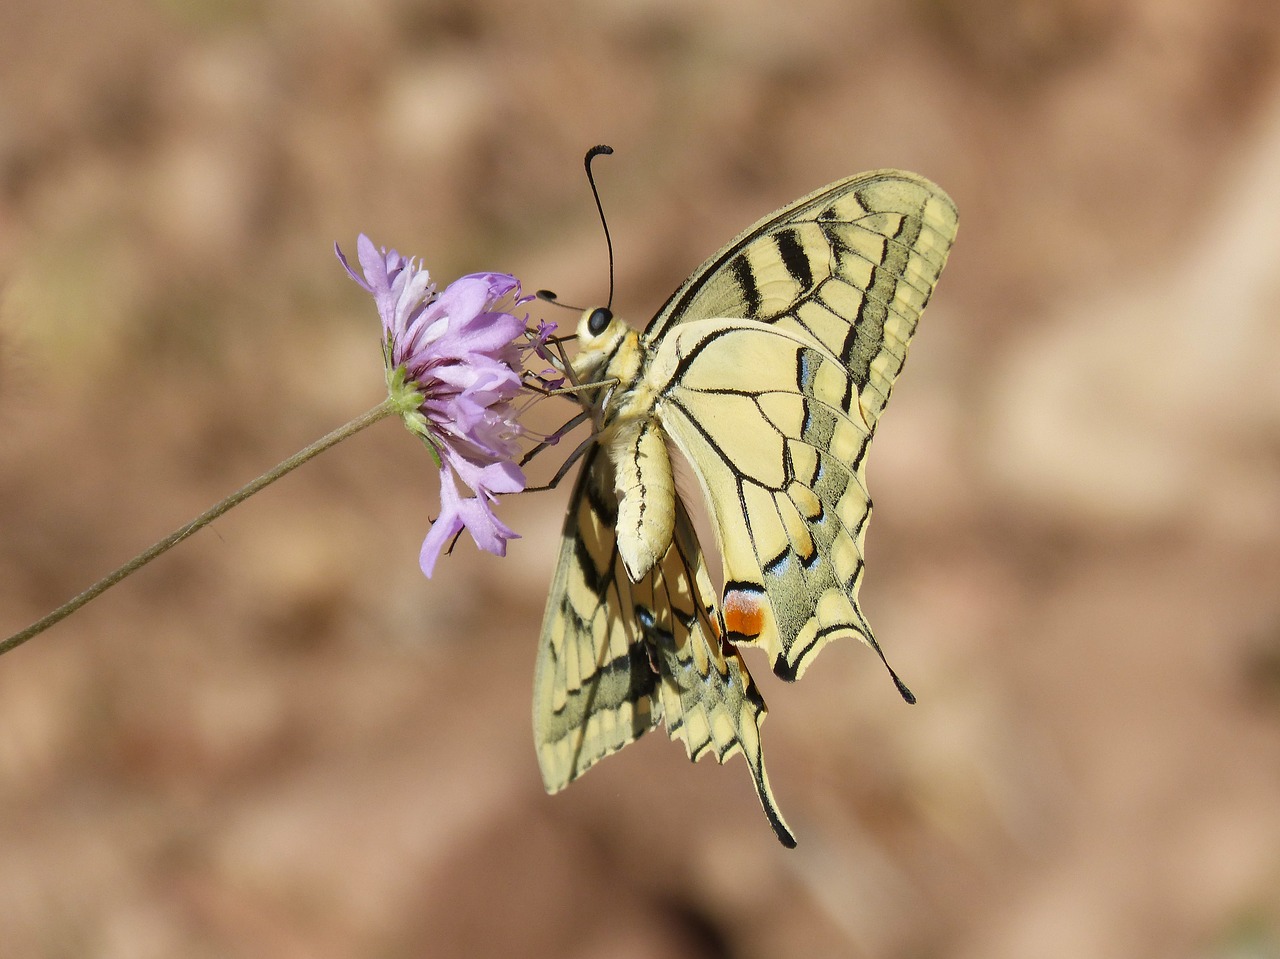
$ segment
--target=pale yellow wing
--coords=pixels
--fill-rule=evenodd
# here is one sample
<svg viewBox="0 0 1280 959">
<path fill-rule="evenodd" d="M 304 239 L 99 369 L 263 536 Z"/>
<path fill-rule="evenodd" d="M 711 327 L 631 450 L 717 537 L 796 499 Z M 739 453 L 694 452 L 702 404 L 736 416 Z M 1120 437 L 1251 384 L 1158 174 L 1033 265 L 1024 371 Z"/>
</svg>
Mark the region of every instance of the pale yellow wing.
<svg viewBox="0 0 1280 959">
<path fill-rule="evenodd" d="M 668 735 L 683 742 L 693 762 L 710 753 L 721 763 L 740 751 L 748 764 L 761 805 L 778 839 L 789 848 L 797 844 L 773 797 L 763 759 L 760 729 L 768 710 L 739 652 L 723 640 L 724 623 L 715 606 L 715 595 L 693 527 L 682 505 L 677 502 L 673 544 L 655 571 L 634 586 L 635 613 L 659 674 L 659 694 Z M 685 604 L 690 591 L 698 598 L 696 607 Z M 691 619 L 684 611 L 697 607 L 701 611 Z"/>
<path fill-rule="evenodd" d="M 854 395 L 867 426 L 872 431 L 905 359 L 907 347 L 944 264 L 957 230 L 955 205 L 941 189 L 923 177 L 903 171 L 883 170 L 864 173 L 833 183 L 757 222 L 704 264 L 671 296 L 642 334 L 651 353 L 657 351 L 663 338 L 679 324 L 710 318 L 749 318 L 797 332 L 826 348 L 848 370 L 847 391 L 838 404 L 849 410 Z"/>
<path fill-rule="evenodd" d="M 706 497 L 724 562 L 723 614 L 728 642 L 762 647 L 769 653 L 775 672 L 787 680 L 797 678 L 820 647 L 840 633 L 859 636 L 874 647 L 874 640 L 856 601 L 863 571 L 862 548 L 870 505 L 862 466 L 869 432 L 861 417 L 841 409 L 840 396 L 848 377 L 840 363 L 825 350 L 786 331 L 747 320 L 703 320 L 681 326 L 667 341 L 656 365 L 676 364 L 675 374 L 657 410 L 662 427 L 689 464 Z"/>
<path fill-rule="evenodd" d="M 776 805 L 764 767 L 759 734 L 767 709 L 740 656 L 719 641 L 723 628 L 702 555 L 684 508 L 677 506 L 674 540 L 663 557 L 639 583 L 631 583 L 618 556 L 614 534 L 617 504 L 609 458 L 599 447 L 590 454 L 573 495 L 563 535 L 558 567 L 545 615 L 535 675 L 534 726 L 538 757 L 547 791 L 557 792 L 603 757 L 623 747 L 664 718 L 670 737 L 682 741 L 693 761 L 712 754 L 721 763 L 740 751 L 748 763 L 762 808 L 780 841 L 789 846 L 796 844 Z"/>
<path fill-rule="evenodd" d="M 598 447 L 588 455 L 571 496 L 556 569 L 544 617 L 535 670 L 533 710 L 535 744 L 546 791 L 557 792 L 599 760 L 638 738 L 662 718 L 656 675 L 631 608 L 630 586 L 617 553 L 615 533 L 617 506 L 608 459 Z"/>
<path fill-rule="evenodd" d="M 728 641 L 765 648 L 782 678 L 797 679 L 824 644 L 839 635 L 856 635 L 880 652 L 857 601 L 863 570 L 863 545 L 872 503 L 866 489 L 865 458 L 874 429 L 904 362 L 909 342 L 944 263 L 956 230 L 955 208 L 940 188 L 912 174 L 883 170 L 832 184 L 753 226 L 697 272 L 661 311 L 644 334 L 651 358 L 646 376 L 660 398 L 655 412 L 664 430 L 690 463 L 709 503 L 725 565 L 723 612 Z"/>
</svg>

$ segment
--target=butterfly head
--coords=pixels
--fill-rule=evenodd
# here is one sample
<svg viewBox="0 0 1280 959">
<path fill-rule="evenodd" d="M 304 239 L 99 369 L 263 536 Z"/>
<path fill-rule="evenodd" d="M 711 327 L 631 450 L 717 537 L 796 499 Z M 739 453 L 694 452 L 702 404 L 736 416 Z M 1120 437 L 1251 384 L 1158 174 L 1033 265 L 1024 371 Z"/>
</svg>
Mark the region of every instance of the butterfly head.
<svg viewBox="0 0 1280 959">
<path fill-rule="evenodd" d="M 577 329 L 578 354 L 574 364 L 584 381 L 629 373 L 613 368 L 617 359 L 624 354 L 629 362 L 635 350 L 627 350 L 624 345 L 630 340 L 637 340 L 637 334 L 606 306 L 583 311 Z"/>
<path fill-rule="evenodd" d="M 612 340 L 618 335 L 625 332 L 626 326 L 612 312 L 608 307 L 597 307 L 593 309 L 584 310 L 580 318 L 577 334 L 580 348 L 600 349 L 599 343 Z"/>
<path fill-rule="evenodd" d="M 603 390 L 584 395 L 585 405 L 598 410 L 617 406 L 621 396 L 630 395 L 638 383 L 643 363 L 643 354 L 638 333 L 605 306 L 583 311 L 577 329 L 578 351 L 572 362 L 579 383 L 607 383 Z M 598 420 L 597 427 L 603 426 L 603 420 Z"/>
</svg>

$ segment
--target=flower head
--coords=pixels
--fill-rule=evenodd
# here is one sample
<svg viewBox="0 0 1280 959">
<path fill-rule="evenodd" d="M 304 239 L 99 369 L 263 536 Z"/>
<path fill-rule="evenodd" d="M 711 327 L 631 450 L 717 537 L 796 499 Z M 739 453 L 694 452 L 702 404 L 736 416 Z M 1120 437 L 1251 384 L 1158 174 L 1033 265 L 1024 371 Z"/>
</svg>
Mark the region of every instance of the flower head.
<svg viewBox="0 0 1280 959">
<path fill-rule="evenodd" d="M 480 548 L 505 556 L 506 541 L 518 535 L 497 519 L 493 509 L 498 494 L 523 491 L 527 481 L 516 462 L 522 430 L 513 402 L 523 389 L 524 357 L 535 354 L 545 356 L 546 324 L 532 331 L 512 311 L 532 298 L 520 296 L 519 280 L 507 274 L 479 273 L 461 277 L 439 292 L 419 262 L 377 247 L 362 233 L 356 246 L 363 277 L 357 275 L 335 244 L 337 255 L 353 279 L 374 297 L 382 321 L 384 356 L 389 393 L 409 430 L 424 439 L 440 468 L 441 511 L 423 543 L 419 563 L 429 577 L 441 552 L 465 527 Z M 467 498 L 459 493 L 459 481 L 475 494 Z"/>
</svg>

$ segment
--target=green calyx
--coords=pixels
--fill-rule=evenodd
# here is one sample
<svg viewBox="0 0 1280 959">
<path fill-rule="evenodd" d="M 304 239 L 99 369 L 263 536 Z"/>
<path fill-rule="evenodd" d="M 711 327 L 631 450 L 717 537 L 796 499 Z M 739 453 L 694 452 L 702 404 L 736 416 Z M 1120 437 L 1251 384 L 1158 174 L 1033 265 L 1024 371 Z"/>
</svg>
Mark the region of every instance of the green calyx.
<svg viewBox="0 0 1280 959">
<path fill-rule="evenodd" d="M 415 381 L 408 380 L 405 366 L 401 365 L 393 369 L 387 368 L 386 379 L 389 398 L 394 411 L 399 414 L 406 428 L 421 439 L 428 449 L 437 467 L 441 467 L 441 459 L 437 441 L 432 436 L 427 418 L 420 408 L 426 399 Z"/>
</svg>

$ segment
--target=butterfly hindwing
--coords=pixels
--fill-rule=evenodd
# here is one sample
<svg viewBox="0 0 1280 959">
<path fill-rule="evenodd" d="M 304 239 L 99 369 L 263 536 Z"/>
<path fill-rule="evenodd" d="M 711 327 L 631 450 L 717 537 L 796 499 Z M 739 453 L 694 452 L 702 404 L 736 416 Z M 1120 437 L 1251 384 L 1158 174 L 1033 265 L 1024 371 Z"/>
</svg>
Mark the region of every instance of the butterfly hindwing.
<svg viewBox="0 0 1280 959">
<path fill-rule="evenodd" d="M 724 561 L 723 613 L 730 642 L 764 647 L 778 674 L 788 679 L 796 679 L 819 648 L 837 635 L 854 635 L 875 644 L 855 600 L 863 570 L 862 545 L 870 509 L 862 465 L 870 435 L 861 418 L 840 406 L 844 380 L 841 364 L 823 350 L 782 329 L 748 321 L 705 320 L 681 326 L 664 345 L 664 354 L 683 354 L 674 382 L 657 411 L 664 429 L 691 466 L 708 501 Z M 742 374 L 761 355 L 772 357 L 773 364 L 744 387 Z"/>
<path fill-rule="evenodd" d="M 682 504 L 677 501 L 675 528 L 671 547 L 655 570 L 635 586 L 635 613 L 659 675 L 659 696 L 668 735 L 683 742 L 693 762 L 710 753 L 721 763 L 740 751 L 748 764 L 759 799 L 773 829 L 784 845 L 795 846 L 795 841 L 774 800 L 763 761 L 760 729 L 768 710 L 738 650 L 721 641 L 724 630 L 708 572 L 691 522 Z"/>
<path fill-rule="evenodd" d="M 746 759 L 762 806 L 780 841 L 791 847 L 795 842 L 774 801 L 763 762 L 759 729 L 768 711 L 739 653 L 719 640 L 724 631 L 703 557 L 684 507 L 677 503 L 673 539 L 662 559 L 638 583 L 631 583 L 622 566 L 613 533 L 617 503 L 609 459 L 599 447 L 590 454 L 572 498 L 553 589 L 545 617 L 535 679 L 534 724 L 539 760 L 547 790 L 555 793 L 600 759 L 639 737 L 662 718 L 672 739 L 682 740 L 692 761 L 711 754 L 721 763 L 740 751 Z"/>
</svg>

